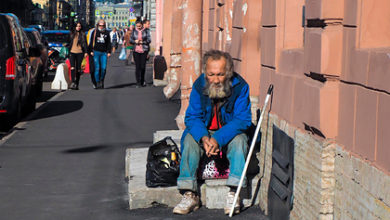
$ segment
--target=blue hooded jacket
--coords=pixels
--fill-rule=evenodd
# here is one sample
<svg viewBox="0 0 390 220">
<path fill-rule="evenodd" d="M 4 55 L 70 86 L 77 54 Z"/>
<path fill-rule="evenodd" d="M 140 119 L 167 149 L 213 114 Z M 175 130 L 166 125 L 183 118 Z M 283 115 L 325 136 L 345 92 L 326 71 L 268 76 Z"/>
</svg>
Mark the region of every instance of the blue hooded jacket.
<svg viewBox="0 0 390 220">
<path fill-rule="evenodd" d="M 249 96 L 249 86 L 241 76 L 236 73 L 234 73 L 231 79 L 232 87 L 232 93 L 226 100 L 220 108 L 221 121 L 222 127 L 216 131 L 212 136 L 218 143 L 220 148 L 227 145 L 237 134 L 245 133 L 251 124 L 251 106 Z M 205 73 L 203 74 L 195 81 L 191 92 L 189 105 L 186 111 L 185 120 L 186 128 L 182 136 L 181 143 L 182 149 L 184 139 L 188 132 L 191 134 L 198 144 L 203 136 L 209 136 L 208 127 L 212 118 L 212 100 L 207 96 L 202 93 L 206 83 Z"/>
</svg>

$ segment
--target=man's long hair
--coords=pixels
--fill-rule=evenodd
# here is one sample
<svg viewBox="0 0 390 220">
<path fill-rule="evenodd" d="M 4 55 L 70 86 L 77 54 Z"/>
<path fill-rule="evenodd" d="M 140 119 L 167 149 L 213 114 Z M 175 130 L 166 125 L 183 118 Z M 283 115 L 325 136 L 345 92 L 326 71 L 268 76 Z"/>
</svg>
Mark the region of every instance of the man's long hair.
<svg viewBox="0 0 390 220">
<path fill-rule="evenodd" d="M 215 98 L 219 99 L 227 97 L 231 95 L 231 87 L 232 89 L 231 79 L 233 76 L 234 71 L 234 67 L 233 60 L 229 53 L 217 50 L 211 50 L 207 52 L 206 52 L 203 57 L 203 72 L 205 73 L 206 83 L 204 88 L 203 93 L 211 98 Z M 220 88 L 212 87 L 214 86 L 208 82 L 206 70 L 209 59 L 214 60 L 219 60 L 223 58 L 224 58 L 226 62 L 225 63 L 225 70 L 226 78 L 222 85 L 222 87 Z"/>
</svg>

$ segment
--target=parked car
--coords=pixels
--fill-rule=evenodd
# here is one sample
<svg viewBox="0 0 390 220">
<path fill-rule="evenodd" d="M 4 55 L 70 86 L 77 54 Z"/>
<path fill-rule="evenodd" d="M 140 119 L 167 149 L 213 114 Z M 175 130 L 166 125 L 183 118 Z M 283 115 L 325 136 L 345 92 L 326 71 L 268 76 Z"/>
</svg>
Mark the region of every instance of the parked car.
<svg viewBox="0 0 390 220">
<path fill-rule="evenodd" d="M 68 30 L 49 30 L 43 32 L 43 35 L 48 42 L 48 55 L 49 63 L 48 70 L 51 71 L 55 71 L 56 69 L 59 64 L 64 62 L 64 58 L 60 57 L 60 52 L 62 48 L 63 47 L 67 47 L 65 46 L 69 43 L 70 37 L 70 31 Z"/>
<path fill-rule="evenodd" d="M 0 97 L 0 126 L 4 128 L 18 121 L 24 113 L 27 113 L 35 109 L 36 100 L 35 97 L 35 93 L 32 86 L 32 81 L 31 66 L 29 56 L 39 56 L 40 52 L 31 47 L 27 37 L 22 28 L 17 17 L 12 14 L 0 14 Z"/>
<path fill-rule="evenodd" d="M 37 30 L 41 35 L 45 30 L 45 28 L 41 25 L 30 25 L 26 28 L 33 28 Z"/>
<path fill-rule="evenodd" d="M 31 48 L 33 48 L 40 51 L 39 57 L 31 56 L 30 55 L 30 60 L 32 67 L 32 74 L 33 72 L 32 80 L 33 78 L 32 84 L 35 90 L 36 94 L 36 96 L 40 96 L 42 92 L 43 78 L 44 75 L 46 75 L 48 63 L 48 53 L 47 49 L 44 45 L 41 40 L 41 36 L 38 31 L 34 28 L 24 28 L 24 32 L 25 31 L 30 42 Z"/>
</svg>

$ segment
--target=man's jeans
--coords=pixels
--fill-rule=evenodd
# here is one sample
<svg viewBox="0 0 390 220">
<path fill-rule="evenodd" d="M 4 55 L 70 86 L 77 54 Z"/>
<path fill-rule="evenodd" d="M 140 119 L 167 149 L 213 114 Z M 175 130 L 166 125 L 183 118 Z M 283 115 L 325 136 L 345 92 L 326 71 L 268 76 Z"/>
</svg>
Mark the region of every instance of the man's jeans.
<svg viewBox="0 0 390 220">
<path fill-rule="evenodd" d="M 191 135 L 188 133 L 185 138 L 183 143 L 184 145 L 180 165 L 180 174 L 177 181 L 178 189 L 181 190 L 190 190 L 196 192 L 198 191 L 197 180 L 197 171 L 199 163 L 201 156 L 205 153 L 203 148 L 201 148 Z M 225 185 L 232 186 L 238 186 L 241 176 L 243 170 L 245 165 L 245 161 L 248 150 L 248 143 L 247 145 L 248 137 L 244 134 L 238 134 L 234 139 L 230 141 L 228 145 L 221 148 L 224 152 L 226 149 L 226 154 L 230 164 L 230 173 L 228 178 Z M 243 182 L 243 186 L 246 186 L 246 177 Z"/>
<path fill-rule="evenodd" d="M 94 55 L 95 73 L 94 72 L 96 82 L 99 82 L 104 80 L 105 72 L 106 74 L 107 58 L 107 53 L 98 51 L 93 51 Z"/>
</svg>

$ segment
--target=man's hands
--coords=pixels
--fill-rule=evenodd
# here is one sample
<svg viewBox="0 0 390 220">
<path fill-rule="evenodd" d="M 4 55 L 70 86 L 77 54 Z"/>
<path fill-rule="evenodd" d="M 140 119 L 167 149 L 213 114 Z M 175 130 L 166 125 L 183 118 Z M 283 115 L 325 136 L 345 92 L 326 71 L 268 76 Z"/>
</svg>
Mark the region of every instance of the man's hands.
<svg viewBox="0 0 390 220">
<path fill-rule="evenodd" d="M 209 157 L 211 156 L 218 155 L 219 151 L 219 145 L 215 139 L 213 138 L 207 137 L 209 136 L 206 136 L 202 137 L 203 146 L 205 150 L 206 155 Z"/>
</svg>

